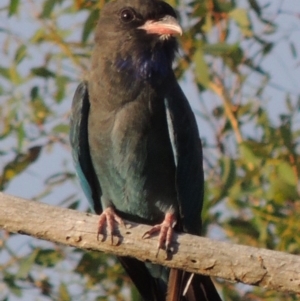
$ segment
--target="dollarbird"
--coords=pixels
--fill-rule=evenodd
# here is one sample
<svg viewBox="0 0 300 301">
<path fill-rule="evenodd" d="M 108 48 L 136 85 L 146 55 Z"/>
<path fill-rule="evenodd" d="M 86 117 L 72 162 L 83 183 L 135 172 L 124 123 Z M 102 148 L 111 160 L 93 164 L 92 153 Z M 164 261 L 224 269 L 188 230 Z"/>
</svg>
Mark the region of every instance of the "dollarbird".
<svg viewBox="0 0 300 301">
<path fill-rule="evenodd" d="M 106 4 L 101 11 L 95 34 L 95 43 L 87 80 L 79 85 L 75 93 L 72 106 L 70 138 L 75 166 L 82 188 L 94 211 L 99 214 L 99 235 L 107 233 L 113 238 L 115 228 L 125 220 L 153 226 L 144 236 L 150 236 L 158 232 L 158 249 L 168 249 L 171 243 L 173 230 L 198 235 L 201 231 L 201 215 L 204 187 L 204 180 L 202 162 L 202 148 L 194 114 L 175 77 L 172 65 L 177 49 L 176 36 L 183 34 L 174 9 L 165 2 L 158 0 L 117 0 Z M 139 261 L 135 258 L 121 257 L 120 261 L 145 301 L 216 301 L 221 300 L 210 278 Z"/>
</svg>

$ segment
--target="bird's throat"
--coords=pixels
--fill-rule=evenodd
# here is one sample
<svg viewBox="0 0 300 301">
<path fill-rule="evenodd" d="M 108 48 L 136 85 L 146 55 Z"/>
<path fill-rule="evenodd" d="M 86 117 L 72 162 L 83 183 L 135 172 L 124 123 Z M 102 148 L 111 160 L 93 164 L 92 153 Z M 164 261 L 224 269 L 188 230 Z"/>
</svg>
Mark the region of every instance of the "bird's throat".
<svg viewBox="0 0 300 301">
<path fill-rule="evenodd" d="M 155 79 L 157 82 L 162 80 L 169 75 L 172 70 L 172 58 L 168 58 L 165 52 L 161 49 L 159 50 L 151 51 L 147 51 L 137 54 L 133 53 L 126 57 L 119 57 L 116 61 L 116 67 L 119 72 L 123 72 L 128 76 L 130 80 L 144 80 L 152 82 Z"/>
</svg>

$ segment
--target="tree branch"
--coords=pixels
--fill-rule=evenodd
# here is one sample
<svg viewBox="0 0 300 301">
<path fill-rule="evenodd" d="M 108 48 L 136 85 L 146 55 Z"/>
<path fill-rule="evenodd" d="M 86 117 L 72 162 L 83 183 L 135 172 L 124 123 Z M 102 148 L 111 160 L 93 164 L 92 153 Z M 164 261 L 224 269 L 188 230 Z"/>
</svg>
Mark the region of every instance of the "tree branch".
<svg viewBox="0 0 300 301">
<path fill-rule="evenodd" d="M 97 232 L 98 217 L 94 215 L 26 200 L 0 193 L 0 227 L 10 232 L 29 235 L 34 237 L 83 249 L 101 251 L 121 256 L 131 256 L 143 261 L 149 261 L 174 268 L 182 269 L 191 272 L 218 277 L 228 280 L 240 282 L 252 285 L 256 285 L 275 290 L 300 293 L 300 257 L 279 252 L 216 241 L 206 238 L 194 236 L 187 234 L 175 234 L 172 246 L 174 251 L 171 258 L 166 259 L 164 252 L 160 252 L 157 257 L 157 237 L 142 240 L 142 234 L 149 230 L 149 226 L 126 222 L 126 228 L 120 227 L 113 246 L 108 238 L 101 242 L 96 240 Z"/>
</svg>

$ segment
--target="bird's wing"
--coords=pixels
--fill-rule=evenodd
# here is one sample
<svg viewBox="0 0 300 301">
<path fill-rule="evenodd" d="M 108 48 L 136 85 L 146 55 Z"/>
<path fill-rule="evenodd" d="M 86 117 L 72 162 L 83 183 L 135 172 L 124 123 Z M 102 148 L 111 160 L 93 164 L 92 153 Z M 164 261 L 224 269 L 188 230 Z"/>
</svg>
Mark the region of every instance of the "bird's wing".
<svg viewBox="0 0 300 301">
<path fill-rule="evenodd" d="M 90 153 L 88 139 L 88 118 L 90 106 L 88 92 L 88 85 L 86 82 L 82 82 L 78 87 L 73 98 L 72 109 L 70 121 L 70 137 L 73 159 L 75 163 L 75 167 L 82 187 L 86 196 L 95 212 L 99 214 L 102 210 L 100 201 L 101 193 L 100 185 L 93 168 Z M 151 276 L 144 263 L 141 262 L 134 258 L 124 257 L 119 257 L 120 262 L 131 278 L 137 287 L 142 296 L 144 301 L 160 301 L 164 300 L 164 293 L 166 290 L 166 286 L 162 281 Z"/>
<path fill-rule="evenodd" d="M 72 154 L 75 165 L 75 168 L 77 173 L 83 190 L 91 206 L 98 215 L 102 210 L 100 199 L 102 194 L 100 184 L 96 176 L 92 163 L 90 153 L 88 137 L 88 118 L 90 105 L 88 91 L 88 82 L 82 82 L 77 88 L 73 99 L 70 122 L 70 140 L 72 148 Z"/>
<path fill-rule="evenodd" d="M 185 96 L 174 77 L 172 86 L 165 100 L 166 114 L 170 140 L 172 147 L 176 168 L 176 186 L 178 198 L 178 203 L 180 215 L 176 228 L 177 230 L 197 235 L 201 234 L 201 214 L 204 192 L 204 184 L 202 148 L 201 142 L 195 117 Z M 214 301 L 222 301 L 210 278 L 206 276 L 193 274 L 178 270 L 171 270 L 168 285 L 167 301 L 172 300 L 199 301 L 197 300 Z"/>
<path fill-rule="evenodd" d="M 165 105 L 170 139 L 172 146 L 176 168 L 176 186 L 178 198 L 178 203 L 180 210 L 180 217 L 178 230 L 193 234 L 199 235 L 201 230 L 201 213 L 203 200 L 204 186 L 204 181 L 202 161 L 202 148 L 195 117 L 186 98 L 178 84 L 174 79 L 171 91 L 167 96 L 165 100 Z"/>
</svg>

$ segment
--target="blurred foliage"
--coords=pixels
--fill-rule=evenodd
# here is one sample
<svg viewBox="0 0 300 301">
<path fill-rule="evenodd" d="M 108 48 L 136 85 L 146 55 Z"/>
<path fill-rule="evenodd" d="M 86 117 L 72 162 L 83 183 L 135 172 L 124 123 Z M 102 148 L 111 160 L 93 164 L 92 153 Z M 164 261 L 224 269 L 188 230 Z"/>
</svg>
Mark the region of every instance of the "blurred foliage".
<svg viewBox="0 0 300 301">
<path fill-rule="evenodd" d="M 288 50 L 280 53 L 284 60 L 299 69 L 299 58 L 295 35 L 285 32 L 279 19 L 283 16 L 297 21 L 300 12 L 287 11 L 281 8 L 283 1 L 236 0 L 204 0 L 190 1 L 168 0 L 177 9 L 185 31 L 180 40 L 181 49 L 176 64 L 176 73 L 179 78 L 193 78 L 189 86 L 198 91 L 194 107 L 199 120 L 200 130 L 203 141 L 206 178 L 206 198 L 203 214 L 205 234 L 237 243 L 283 251 L 295 254 L 300 254 L 300 241 L 296 234 L 300 216 L 299 183 L 300 164 L 299 159 L 299 125 L 300 91 L 291 91 L 282 83 L 274 81 L 274 74 L 266 67 L 276 63 L 277 58 L 275 50 L 283 41 Z M 22 177 L 27 181 L 28 173 L 39 161 L 41 166 L 49 166 L 49 156 L 58 149 L 64 150 L 67 163 L 62 159 L 57 172 L 44 177 L 42 189 L 33 188 L 33 199 L 45 201 L 58 188 L 68 183 L 72 185 L 58 201 L 60 205 L 76 209 L 81 205 L 79 191 L 72 168 L 68 134 L 68 115 L 72 96 L 77 85 L 86 72 L 93 43 L 93 32 L 98 15 L 105 1 L 67 0 L 5 0 L 0 5 L 1 20 L 8 20 L 0 24 L 1 57 L 0 66 L 0 188 L 7 191 L 17 178 Z M 139 300 L 137 293 L 115 259 L 107 254 L 88 253 L 44 242 L 20 239 L 17 235 L 0 232 L 0 300 L 12 300 Z M 295 295 L 238 285 L 216 280 L 225 300 L 297 300 Z M 280 96 L 280 103 L 274 103 L 274 94 Z"/>
</svg>

